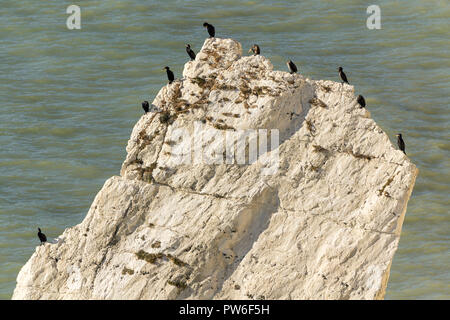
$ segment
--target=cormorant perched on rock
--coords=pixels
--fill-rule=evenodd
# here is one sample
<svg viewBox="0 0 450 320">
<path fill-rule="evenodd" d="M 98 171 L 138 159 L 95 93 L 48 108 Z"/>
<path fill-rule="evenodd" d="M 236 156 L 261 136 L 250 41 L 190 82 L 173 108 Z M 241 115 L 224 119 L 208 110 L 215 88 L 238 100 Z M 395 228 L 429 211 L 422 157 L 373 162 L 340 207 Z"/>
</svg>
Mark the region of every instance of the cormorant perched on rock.
<svg viewBox="0 0 450 320">
<path fill-rule="evenodd" d="M 343 68 L 341 67 L 338 68 L 339 74 L 343 82 L 344 84 L 344 82 L 348 84 L 350 83 L 348 81 L 346 75 L 343 71 Z"/>
<path fill-rule="evenodd" d="M 402 138 L 402 134 L 401 133 L 397 133 L 399 134 L 396 134 L 397 138 L 397 143 L 400 150 L 404 152 L 405 156 L 406 155 L 405 148 L 405 144 Z"/>
<path fill-rule="evenodd" d="M 204 22 L 203 27 L 206 27 L 209 35 L 210 35 L 210 38 L 215 37 L 215 30 L 214 26 L 206 22 Z"/>
<path fill-rule="evenodd" d="M 47 241 L 47 236 L 46 238 L 45 234 L 42 233 L 40 228 L 38 228 L 38 232 L 37 234 L 41 242 L 41 245 Z"/>
<path fill-rule="evenodd" d="M 190 44 L 186 44 L 186 51 L 191 59 L 192 60 L 190 61 L 195 60 L 196 56 L 195 52 L 191 49 Z"/>
<path fill-rule="evenodd" d="M 294 64 L 290 59 L 287 63 L 288 68 L 291 74 L 295 73 L 297 72 L 297 68 L 295 64 Z"/>
<path fill-rule="evenodd" d="M 142 101 L 142 108 L 144 109 L 145 115 L 148 111 L 149 113 L 149 103 L 148 101 L 144 101 L 143 103 Z"/>
<path fill-rule="evenodd" d="M 170 85 L 174 80 L 175 78 L 173 73 L 169 68 L 167 65 L 164 69 L 166 70 L 169 82 Z"/>
<path fill-rule="evenodd" d="M 252 52 L 253 52 L 254 55 L 259 55 L 260 53 L 260 47 L 256 44 L 255 44 L 250 48 L 249 53 Z"/>
<path fill-rule="evenodd" d="M 367 105 L 366 104 L 364 97 L 362 95 L 358 95 L 357 100 L 358 104 L 362 107 L 360 108 L 363 108 Z"/>
</svg>

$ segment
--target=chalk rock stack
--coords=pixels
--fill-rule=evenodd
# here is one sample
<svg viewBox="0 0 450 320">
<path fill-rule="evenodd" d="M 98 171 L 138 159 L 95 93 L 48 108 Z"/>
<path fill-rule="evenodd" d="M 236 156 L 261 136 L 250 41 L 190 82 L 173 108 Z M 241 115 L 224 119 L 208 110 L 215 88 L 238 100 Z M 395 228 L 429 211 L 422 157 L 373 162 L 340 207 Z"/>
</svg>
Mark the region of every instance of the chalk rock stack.
<svg viewBox="0 0 450 320">
<path fill-rule="evenodd" d="M 195 60 L 185 63 L 183 78 L 163 87 L 153 101 L 150 112 L 142 116 L 133 129 L 120 175 L 109 178 L 96 197 L 82 223 L 64 231 L 57 242 L 39 246 L 19 274 L 13 299 L 383 299 L 391 263 L 398 246 L 402 224 L 418 170 L 403 153 L 394 147 L 387 136 L 370 117 L 370 112 L 357 104 L 353 86 L 329 81 L 314 81 L 299 75 L 274 70 L 270 61 L 263 56 L 242 56 L 241 44 L 231 39 L 210 38 L 206 40 Z"/>
</svg>

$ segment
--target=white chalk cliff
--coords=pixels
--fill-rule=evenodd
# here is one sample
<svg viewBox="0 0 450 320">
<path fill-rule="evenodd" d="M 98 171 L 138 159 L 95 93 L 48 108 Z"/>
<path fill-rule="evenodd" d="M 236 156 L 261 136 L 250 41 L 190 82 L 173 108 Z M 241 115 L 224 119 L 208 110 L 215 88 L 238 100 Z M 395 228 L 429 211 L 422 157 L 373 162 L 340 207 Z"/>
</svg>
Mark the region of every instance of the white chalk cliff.
<svg viewBox="0 0 450 320">
<path fill-rule="evenodd" d="M 163 87 L 153 101 L 151 112 L 142 116 L 133 129 L 120 175 L 108 179 L 96 197 L 82 223 L 64 231 L 57 243 L 39 246 L 19 273 L 13 299 L 383 299 L 394 254 L 398 246 L 403 220 L 418 170 L 370 117 L 369 111 L 357 105 L 353 86 L 330 81 L 314 81 L 299 75 L 274 70 L 270 61 L 263 56 L 242 56 L 241 44 L 231 39 L 206 39 L 195 61 L 187 62 L 181 79 Z M 237 154 L 226 153 L 222 136 L 255 137 L 255 132 L 266 134 L 269 150 L 253 163 L 236 163 Z M 258 142 L 264 152 L 264 135 L 259 135 Z M 278 137 L 273 128 L 278 130 L 279 146 L 269 143 Z M 246 146 L 246 154 L 252 154 L 251 146 Z"/>
</svg>

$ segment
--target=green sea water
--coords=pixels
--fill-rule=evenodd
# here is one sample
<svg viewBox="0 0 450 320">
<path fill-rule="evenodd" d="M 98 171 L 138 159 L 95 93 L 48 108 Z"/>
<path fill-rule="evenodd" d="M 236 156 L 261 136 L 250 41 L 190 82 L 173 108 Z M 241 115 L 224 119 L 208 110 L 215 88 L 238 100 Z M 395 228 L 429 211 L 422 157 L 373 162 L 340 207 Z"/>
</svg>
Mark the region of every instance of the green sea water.
<svg viewBox="0 0 450 320">
<path fill-rule="evenodd" d="M 81 222 L 95 196 L 107 178 L 118 173 L 126 154 L 125 147 L 133 126 L 142 114 L 140 101 L 151 100 L 167 81 L 162 68 L 167 65 L 179 76 L 188 57 L 183 46 L 188 42 L 197 53 L 207 35 L 201 23 L 208 21 L 216 27 L 216 37 L 231 37 L 241 42 L 245 51 L 254 43 L 259 44 L 263 55 L 271 59 L 276 69 L 286 70 L 285 61 L 290 59 L 296 63 L 301 73 L 309 78 L 339 80 L 336 69 L 342 65 L 357 94 L 363 94 L 373 118 L 395 142 L 395 133 L 403 132 L 408 155 L 420 171 L 408 208 L 399 247 L 392 264 L 386 299 L 450 299 L 450 218 L 449 214 L 450 152 L 449 121 L 450 71 L 450 2 L 446 0 L 360 1 L 353 0 L 333 1 L 266 1 L 216 0 L 212 1 L 88 0 L 74 2 L 61 0 L 2 0 L 0 6 L 0 299 L 11 298 L 18 272 L 39 244 L 36 234 L 39 225 L 50 239 L 56 237 L 67 228 Z M 81 30 L 68 30 L 66 9 L 71 3 L 81 6 Z M 366 26 L 367 6 L 378 4 L 381 10 L 381 30 L 369 30 Z"/>
</svg>

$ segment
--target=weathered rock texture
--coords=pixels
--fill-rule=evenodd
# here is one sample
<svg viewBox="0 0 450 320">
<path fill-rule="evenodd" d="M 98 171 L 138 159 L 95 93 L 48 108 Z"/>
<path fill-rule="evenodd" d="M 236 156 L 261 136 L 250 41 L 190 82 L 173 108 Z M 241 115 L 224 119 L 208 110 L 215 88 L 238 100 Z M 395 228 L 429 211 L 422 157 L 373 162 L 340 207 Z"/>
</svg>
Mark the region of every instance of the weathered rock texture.
<svg viewBox="0 0 450 320">
<path fill-rule="evenodd" d="M 403 219 L 418 170 L 401 151 L 396 150 L 387 136 L 370 117 L 369 112 L 357 105 L 353 86 L 329 81 L 313 81 L 296 74 L 274 71 L 271 62 L 263 56 L 241 57 L 241 45 L 232 39 L 207 39 L 195 61 L 186 63 L 182 79 L 162 88 L 153 102 L 151 112 L 142 116 L 135 126 L 127 147 L 128 154 L 119 177 L 109 178 L 97 196 L 82 224 L 65 230 L 58 243 L 39 246 L 18 275 L 13 299 L 378 299 L 383 298 L 393 257 L 398 245 Z M 221 142 L 216 139 L 206 140 L 195 146 L 188 137 L 200 137 L 194 126 L 199 124 L 205 129 L 241 134 L 239 129 L 279 129 L 280 147 L 263 155 L 266 160 L 244 165 L 231 164 L 234 158 L 224 157 L 230 164 L 178 163 L 173 160 L 185 153 L 198 154 L 199 146 L 211 150 Z M 175 135 L 177 129 L 185 129 L 185 135 Z M 265 169 L 272 169 L 275 162 L 278 170 L 263 173 Z"/>
</svg>

